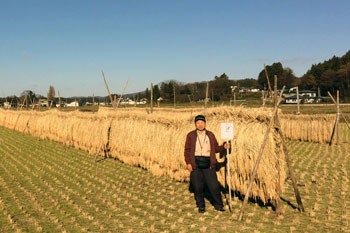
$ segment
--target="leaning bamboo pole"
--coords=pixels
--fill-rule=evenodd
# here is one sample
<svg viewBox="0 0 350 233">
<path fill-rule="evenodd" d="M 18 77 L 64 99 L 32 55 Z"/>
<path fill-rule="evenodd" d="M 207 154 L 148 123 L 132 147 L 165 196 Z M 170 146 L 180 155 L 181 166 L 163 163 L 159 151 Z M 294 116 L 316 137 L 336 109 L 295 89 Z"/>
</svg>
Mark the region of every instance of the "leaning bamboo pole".
<svg viewBox="0 0 350 233">
<path fill-rule="evenodd" d="M 102 74 L 104 81 L 108 94 L 110 98 L 111 103 L 113 106 L 114 108 L 114 102 L 111 95 L 107 82 L 105 78 L 105 76 L 103 71 L 102 69 Z"/>
<path fill-rule="evenodd" d="M 123 89 L 120 97 L 116 106 L 115 110 L 116 112 L 120 104 L 122 98 L 125 90 L 128 84 L 129 78 L 128 78 L 126 83 Z"/>
<path fill-rule="evenodd" d="M 268 127 L 265 133 L 264 138 L 259 151 L 258 157 L 255 163 L 252 175 L 251 174 L 250 180 L 247 191 L 246 192 L 244 200 L 242 205 L 241 208 L 238 220 L 241 221 L 244 213 L 245 207 L 247 204 L 248 200 L 252 187 L 255 177 L 257 173 L 257 170 L 261 160 L 263 153 L 269 134 L 270 131 L 272 127 L 275 123 L 275 119 L 278 109 L 279 105 L 282 100 L 282 93 L 284 92 L 285 86 L 284 86 L 280 95 L 278 101 L 275 105 L 273 113 Z"/>
<path fill-rule="evenodd" d="M 343 113 L 339 107 L 339 112 L 340 114 L 343 118 L 345 122 L 349 129 L 350 129 L 350 126 Z M 328 90 L 328 94 L 332 100 L 335 105 L 337 105 L 337 102 Z"/>
</svg>

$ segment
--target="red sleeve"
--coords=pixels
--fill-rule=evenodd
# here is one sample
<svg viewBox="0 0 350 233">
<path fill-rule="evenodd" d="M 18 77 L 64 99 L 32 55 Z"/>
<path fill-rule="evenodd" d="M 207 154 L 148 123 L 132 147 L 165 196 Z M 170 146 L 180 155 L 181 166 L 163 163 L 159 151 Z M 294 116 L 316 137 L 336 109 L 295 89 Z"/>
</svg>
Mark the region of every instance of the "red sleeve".
<svg viewBox="0 0 350 233">
<path fill-rule="evenodd" d="M 186 164 L 191 164 L 190 154 L 191 144 L 191 139 L 189 135 L 189 133 L 186 138 L 185 146 L 184 155 Z"/>
<path fill-rule="evenodd" d="M 215 153 L 218 153 L 224 150 L 225 150 L 224 146 L 219 146 L 215 136 L 213 133 L 214 146 L 215 148 Z"/>
</svg>

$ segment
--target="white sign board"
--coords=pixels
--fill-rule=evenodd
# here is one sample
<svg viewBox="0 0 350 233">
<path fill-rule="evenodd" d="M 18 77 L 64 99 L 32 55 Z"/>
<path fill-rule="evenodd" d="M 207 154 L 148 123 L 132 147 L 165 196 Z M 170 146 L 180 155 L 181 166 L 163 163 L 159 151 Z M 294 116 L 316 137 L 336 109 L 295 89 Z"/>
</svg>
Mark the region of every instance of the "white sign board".
<svg viewBox="0 0 350 233">
<path fill-rule="evenodd" d="M 221 138 L 227 140 L 233 139 L 234 137 L 234 127 L 233 123 L 221 123 Z"/>
</svg>

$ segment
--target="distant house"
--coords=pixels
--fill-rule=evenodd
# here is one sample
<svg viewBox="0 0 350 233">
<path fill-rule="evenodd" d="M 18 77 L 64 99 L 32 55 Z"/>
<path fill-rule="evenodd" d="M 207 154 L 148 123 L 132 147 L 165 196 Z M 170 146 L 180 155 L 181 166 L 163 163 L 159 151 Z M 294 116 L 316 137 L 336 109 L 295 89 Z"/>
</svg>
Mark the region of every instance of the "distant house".
<svg viewBox="0 0 350 233">
<path fill-rule="evenodd" d="M 79 106 L 79 102 L 78 101 L 74 101 L 66 105 L 68 107 L 78 107 Z"/>
<path fill-rule="evenodd" d="M 10 102 L 4 102 L 3 105 L 4 109 L 10 109 L 12 107 Z"/>
<path fill-rule="evenodd" d="M 307 90 L 300 90 L 299 93 L 299 103 L 312 103 L 319 102 L 319 97 L 318 99 L 317 94 L 315 91 Z M 297 97 L 296 90 L 294 89 L 290 89 L 284 91 L 283 97 L 285 101 L 285 103 L 292 104 L 297 104 Z"/>
<path fill-rule="evenodd" d="M 39 102 L 38 102 L 41 107 L 48 107 L 49 105 L 47 100 L 45 99 L 39 99 Z"/>
</svg>

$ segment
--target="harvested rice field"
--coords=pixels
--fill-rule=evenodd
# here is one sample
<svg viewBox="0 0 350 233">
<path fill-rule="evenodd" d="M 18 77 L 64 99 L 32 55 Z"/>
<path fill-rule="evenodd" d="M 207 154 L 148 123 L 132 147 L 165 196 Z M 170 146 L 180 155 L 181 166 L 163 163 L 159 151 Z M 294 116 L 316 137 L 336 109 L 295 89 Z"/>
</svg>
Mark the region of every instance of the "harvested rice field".
<svg viewBox="0 0 350 233">
<path fill-rule="evenodd" d="M 0 127 L 0 232 L 350 232 L 350 195 L 349 191 L 350 153 L 350 134 L 345 125 L 341 125 L 342 137 L 342 144 L 338 146 L 293 140 L 287 141 L 287 146 L 298 184 L 305 210 L 304 214 L 298 212 L 290 179 L 287 176 L 282 196 L 282 214 L 277 216 L 270 204 L 264 205 L 253 201 L 249 202 L 242 222 L 238 222 L 237 219 L 242 201 L 237 196 L 233 196 L 233 213 L 228 212 L 219 213 L 207 202 L 207 213 L 198 214 L 193 195 L 189 190 L 189 183 L 177 181 L 166 176 L 156 176 L 144 169 L 126 164 L 114 159 L 100 159 L 94 163 L 94 156 L 85 151 L 75 149 L 63 144 L 35 137 L 5 128 Z"/>
</svg>

